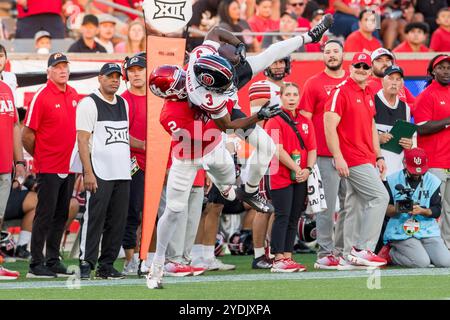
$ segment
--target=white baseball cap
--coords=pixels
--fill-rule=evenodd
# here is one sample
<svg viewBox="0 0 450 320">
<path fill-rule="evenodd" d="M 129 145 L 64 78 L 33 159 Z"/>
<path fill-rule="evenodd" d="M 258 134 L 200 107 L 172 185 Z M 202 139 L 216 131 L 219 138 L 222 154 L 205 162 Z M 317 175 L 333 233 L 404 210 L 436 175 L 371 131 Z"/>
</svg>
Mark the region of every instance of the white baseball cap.
<svg viewBox="0 0 450 320">
<path fill-rule="evenodd" d="M 388 55 L 393 60 L 395 60 L 393 53 L 388 50 L 384 48 L 378 48 L 372 52 L 371 57 L 372 62 L 376 59 L 383 55 Z"/>
</svg>

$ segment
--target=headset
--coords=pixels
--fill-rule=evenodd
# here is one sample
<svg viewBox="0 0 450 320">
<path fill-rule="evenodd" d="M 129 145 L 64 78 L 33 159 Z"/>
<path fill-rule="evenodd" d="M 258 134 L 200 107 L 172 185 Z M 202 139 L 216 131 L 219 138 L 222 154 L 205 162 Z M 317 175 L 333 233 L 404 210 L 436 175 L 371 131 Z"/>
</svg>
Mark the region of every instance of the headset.
<svg viewBox="0 0 450 320">
<path fill-rule="evenodd" d="M 130 57 L 126 56 L 122 65 L 122 80 L 128 82 L 129 80 L 128 76 L 127 71 L 129 67 L 130 61 L 131 61 L 135 58 L 143 59 L 145 63 L 146 61 L 146 52 L 144 51 L 142 52 L 140 52 Z"/>
</svg>

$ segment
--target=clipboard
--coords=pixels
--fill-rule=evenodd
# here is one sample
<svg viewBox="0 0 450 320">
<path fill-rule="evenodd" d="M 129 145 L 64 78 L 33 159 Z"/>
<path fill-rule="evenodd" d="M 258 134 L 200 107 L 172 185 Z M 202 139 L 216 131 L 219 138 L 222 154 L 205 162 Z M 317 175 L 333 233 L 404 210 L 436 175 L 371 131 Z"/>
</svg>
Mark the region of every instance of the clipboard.
<svg viewBox="0 0 450 320">
<path fill-rule="evenodd" d="M 404 150 L 399 143 L 401 138 L 412 138 L 417 129 L 417 125 L 403 120 L 397 120 L 392 128 L 389 133 L 394 136 L 391 140 L 384 144 L 381 144 L 380 147 L 385 150 L 393 152 L 399 154 Z"/>
</svg>

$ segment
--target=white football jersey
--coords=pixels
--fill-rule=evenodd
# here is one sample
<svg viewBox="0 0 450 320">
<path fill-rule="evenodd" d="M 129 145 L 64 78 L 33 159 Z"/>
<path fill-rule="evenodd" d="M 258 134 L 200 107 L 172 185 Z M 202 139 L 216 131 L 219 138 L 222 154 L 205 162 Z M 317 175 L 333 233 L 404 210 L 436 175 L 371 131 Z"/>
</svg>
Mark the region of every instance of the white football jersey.
<svg viewBox="0 0 450 320">
<path fill-rule="evenodd" d="M 252 84 L 249 89 L 249 98 L 251 102 L 255 100 L 264 98 L 270 100 L 270 105 L 274 105 L 278 104 L 281 107 L 282 104 L 281 99 L 280 87 L 276 84 L 270 81 L 266 80 L 261 80 L 263 81 L 258 81 Z M 251 106 L 251 113 L 253 114 L 259 111 L 262 105 L 260 106 Z"/>
<path fill-rule="evenodd" d="M 186 88 L 188 93 L 188 97 L 191 102 L 209 114 L 214 119 L 222 118 L 224 116 L 228 113 L 228 107 L 231 103 L 234 108 L 239 108 L 238 101 L 237 88 L 234 87 L 224 93 L 218 93 L 210 91 L 200 85 L 195 76 L 193 67 L 198 58 L 205 55 L 219 55 L 218 51 L 220 44 L 214 41 L 209 40 L 205 40 L 202 45 L 195 48 L 190 54 L 188 66 L 186 73 Z"/>
</svg>

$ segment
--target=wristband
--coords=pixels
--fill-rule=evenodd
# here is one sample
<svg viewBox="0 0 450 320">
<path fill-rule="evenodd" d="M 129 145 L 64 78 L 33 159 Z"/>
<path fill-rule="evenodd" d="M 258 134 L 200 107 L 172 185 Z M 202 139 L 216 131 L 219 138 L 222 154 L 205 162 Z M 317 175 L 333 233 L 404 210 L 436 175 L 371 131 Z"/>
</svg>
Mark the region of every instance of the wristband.
<svg viewBox="0 0 450 320">
<path fill-rule="evenodd" d="M 313 170 L 311 167 L 306 167 L 307 170 L 308 168 L 309 174 L 312 174 Z"/>
<path fill-rule="evenodd" d="M 16 161 L 15 164 L 16 165 L 24 165 L 22 166 L 26 167 L 26 161 L 22 160 L 18 160 L 20 161 Z"/>
<path fill-rule="evenodd" d="M 376 161 L 382 160 L 384 160 L 386 159 L 382 156 L 378 157 L 377 156 Z"/>
</svg>

